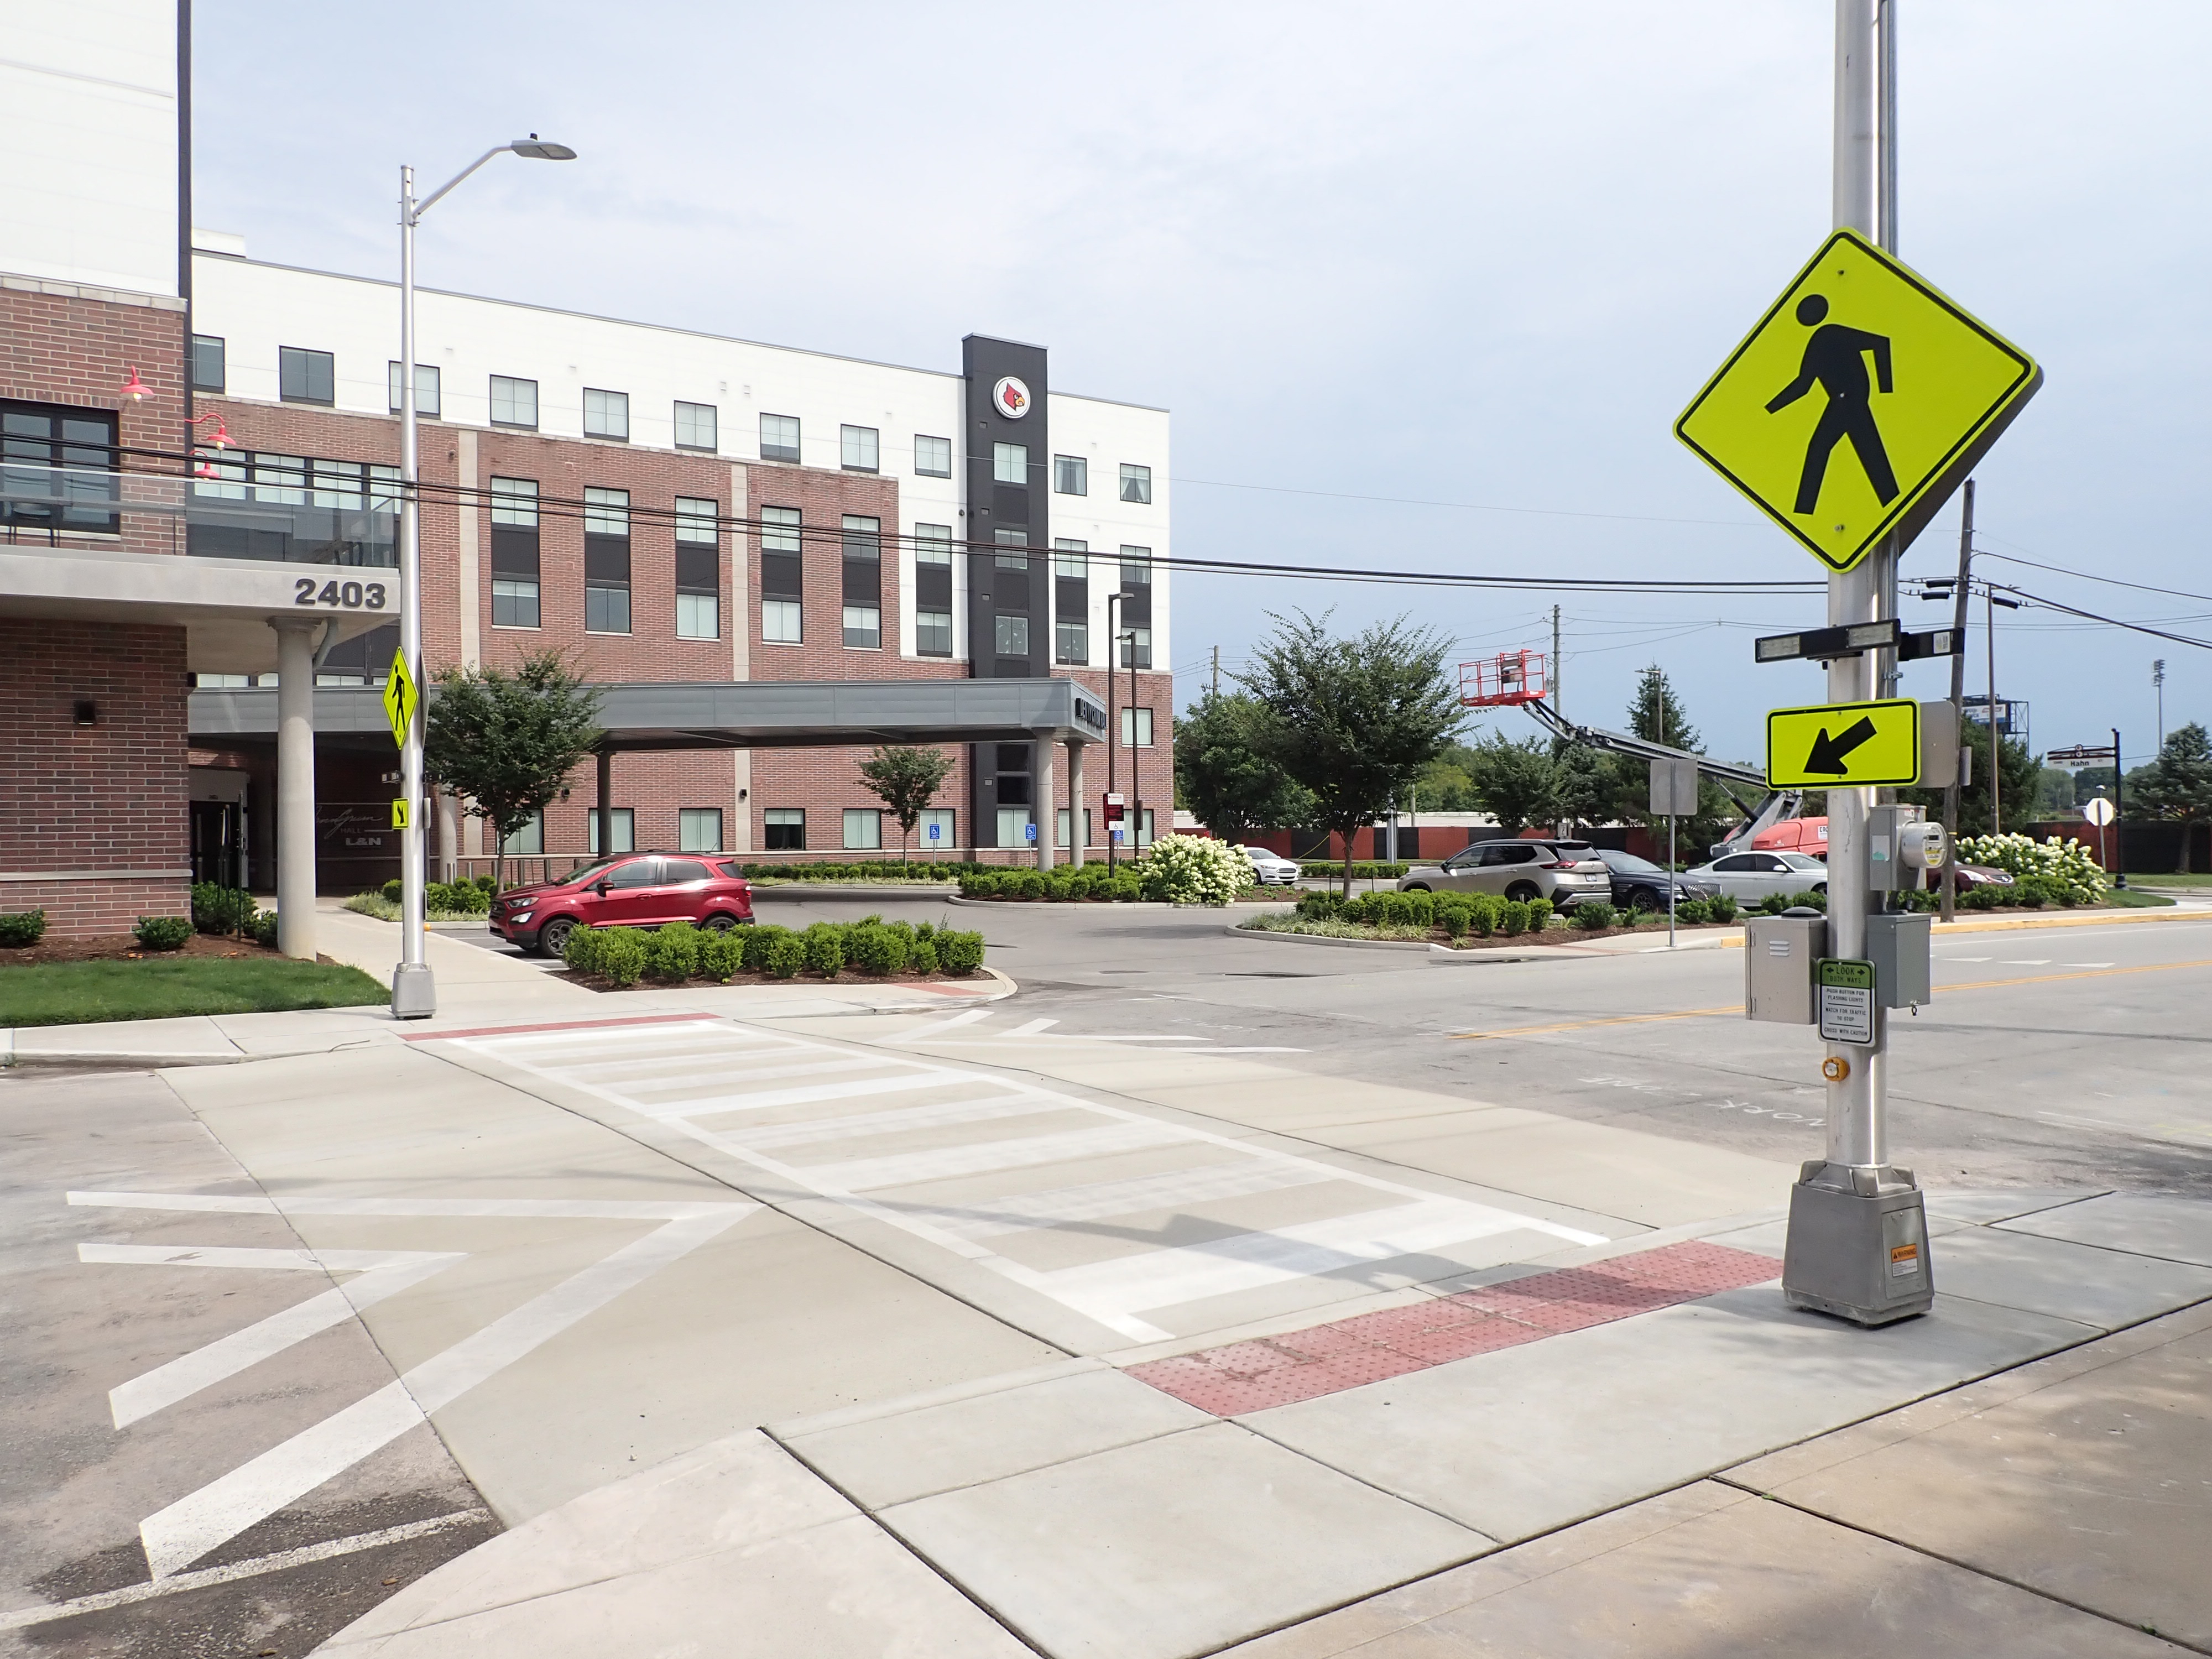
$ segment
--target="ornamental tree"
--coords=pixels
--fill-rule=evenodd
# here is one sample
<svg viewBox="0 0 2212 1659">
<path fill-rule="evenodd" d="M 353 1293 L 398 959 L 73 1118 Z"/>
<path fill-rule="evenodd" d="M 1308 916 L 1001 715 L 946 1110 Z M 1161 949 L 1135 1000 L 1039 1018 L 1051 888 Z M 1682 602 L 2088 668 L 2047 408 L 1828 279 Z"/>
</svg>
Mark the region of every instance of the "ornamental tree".
<svg viewBox="0 0 2212 1659">
<path fill-rule="evenodd" d="M 955 763 L 951 754 L 934 746 L 879 745 L 857 769 L 864 785 L 882 801 L 898 823 L 902 833 L 902 862 L 907 859 L 912 832 Z"/>
<path fill-rule="evenodd" d="M 560 794 L 573 771 L 594 752 L 605 735 L 595 722 L 600 695 L 571 672 L 559 652 L 548 651 L 527 657 L 511 672 L 495 667 L 450 668 L 441 673 L 426 712 L 425 768 L 429 782 L 462 797 L 466 812 L 489 823 L 495 837 L 495 887 L 504 889 L 505 842 Z"/>
</svg>

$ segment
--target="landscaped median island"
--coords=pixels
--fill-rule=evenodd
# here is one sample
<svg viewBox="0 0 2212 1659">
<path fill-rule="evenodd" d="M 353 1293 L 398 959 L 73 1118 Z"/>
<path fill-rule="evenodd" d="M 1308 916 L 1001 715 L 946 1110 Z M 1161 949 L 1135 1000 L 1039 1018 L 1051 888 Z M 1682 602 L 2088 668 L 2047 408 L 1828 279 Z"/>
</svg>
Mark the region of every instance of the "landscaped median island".
<svg viewBox="0 0 2212 1659">
<path fill-rule="evenodd" d="M 486 921 L 496 888 L 491 877 L 483 876 L 452 883 L 429 882 L 425 884 L 426 921 Z M 385 921 L 398 921 L 401 913 L 401 882 L 396 878 L 386 883 L 380 891 L 360 893 L 344 902 L 346 910 Z"/>
<path fill-rule="evenodd" d="M 143 917 L 133 933 L 45 942 L 43 912 L 0 915 L 0 1028 L 337 1007 L 381 1003 L 389 997 L 386 987 L 356 968 L 327 962 L 305 963 L 283 957 L 273 947 L 273 916 L 258 913 L 249 896 L 210 887 L 193 889 L 193 917 Z M 224 924 L 242 929 L 242 937 L 225 933 Z"/>
<path fill-rule="evenodd" d="M 562 957 L 574 980 L 597 990 L 623 990 L 645 981 L 659 987 L 787 982 L 804 977 L 821 981 L 929 981 L 973 977 L 981 970 L 986 946 L 981 933 L 893 921 L 872 915 L 850 923 L 817 922 L 802 930 L 761 924 L 715 931 L 675 921 L 651 930 L 631 927 L 576 927 L 568 937 Z"/>
<path fill-rule="evenodd" d="M 1253 882 L 1253 866 L 1241 846 L 1203 836 L 1169 836 L 1152 842 L 1147 853 L 1109 866 L 1103 863 L 1061 866 L 1050 871 L 1002 866 L 973 866 L 959 876 L 963 899 L 1081 903 L 1146 902 L 1212 906 L 1276 896 Z M 1373 868 L 1403 875 L 1403 866 L 1379 866 Z"/>
<path fill-rule="evenodd" d="M 1510 941 L 1562 943 L 1571 938 L 1599 938 L 1667 927 L 1665 913 L 1619 910 L 1607 902 L 1584 902 L 1559 915 L 1548 900 L 1518 901 L 1484 893 L 1385 891 L 1345 897 L 1324 891 L 1302 894 L 1294 914 L 1257 916 L 1239 925 L 1248 930 L 1343 939 L 1431 944 L 1454 949 L 1482 949 Z M 1723 898 L 1678 905 L 1675 923 L 1685 930 L 1734 924 L 1738 914 L 1733 900 Z"/>
</svg>

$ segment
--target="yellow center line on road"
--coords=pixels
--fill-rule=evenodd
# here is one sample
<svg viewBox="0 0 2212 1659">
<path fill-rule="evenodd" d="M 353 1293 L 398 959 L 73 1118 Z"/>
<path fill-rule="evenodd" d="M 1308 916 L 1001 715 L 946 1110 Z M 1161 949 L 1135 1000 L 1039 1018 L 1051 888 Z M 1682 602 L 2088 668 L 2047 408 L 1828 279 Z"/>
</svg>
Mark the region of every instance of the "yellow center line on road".
<svg viewBox="0 0 2212 1659">
<path fill-rule="evenodd" d="M 1743 1005 L 1729 1006 L 1664 1012 L 1612 1017 L 1494 1030 L 1451 1033 L 1453 1040 L 1492 1040 L 1524 1037 L 1611 1026 L 1742 1014 Z M 1936 986 L 1937 994 L 2198 968 L 2212 968 L 2212 959 L 2016 977 Z"/>
</svg>

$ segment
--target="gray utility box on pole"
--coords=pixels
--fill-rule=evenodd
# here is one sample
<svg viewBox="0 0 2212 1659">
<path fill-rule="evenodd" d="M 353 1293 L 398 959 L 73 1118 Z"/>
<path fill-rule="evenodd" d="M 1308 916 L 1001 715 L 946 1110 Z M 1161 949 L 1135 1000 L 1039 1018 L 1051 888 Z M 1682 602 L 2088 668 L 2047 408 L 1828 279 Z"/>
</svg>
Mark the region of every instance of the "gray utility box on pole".
<svg viewBox="0 0 2212 1659">
<path fill-rule="evenodd" d="M 1753 1020 L 1802 1024 L 1816 1024 L 1815 967 L 1827 950 L 1828 926 L 1826 917 L 1754 916 L 1747 920 L 1745 951 L 1747 1016 Z"/>
<path fill-rule="evenodd" d="M 1875 914 L 1867 916 L 1867 958 L 1874 967 L 1876 999 L 1882 1007 L 1916 1007 L 1931 1001 L 1932 916 L 1925 914 Z"/>
</svg>

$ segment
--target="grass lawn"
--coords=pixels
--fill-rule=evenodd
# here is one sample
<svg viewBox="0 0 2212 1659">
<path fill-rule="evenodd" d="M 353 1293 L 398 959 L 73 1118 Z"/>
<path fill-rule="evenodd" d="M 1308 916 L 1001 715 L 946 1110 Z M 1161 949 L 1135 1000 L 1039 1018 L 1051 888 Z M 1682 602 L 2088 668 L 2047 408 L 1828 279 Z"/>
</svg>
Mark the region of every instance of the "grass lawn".
<svg viewBox="0 0 2212 1659">
<path fill-rule="evenodd" d="M 386 986 L 354 967 L 270 957 L 240 958 L 178 956 L 129 960 L 82 961 L 0 968 L 0 1027 L 349 1006 L 385 1002 L 390 995 Z"/>
<path fill-rule="evenodd" d="M 2104 902 L 2107 905 L 2122 908 L 2153 908 L 2171 907 L 2176 902 L 2173 899 L 2157 893 L 2143 891 L 2132 887 L 2126 890 L 2113 889 L 2106 893 Z"/>
<path fill-rule="evenodd" d="M 2166 873 L 2130 872 L 2129 877 L 2131 884 L 2153 889 L 2197 889 L 2212 887 L 2212 874 L 2197 872 Z"/>
</svg>

